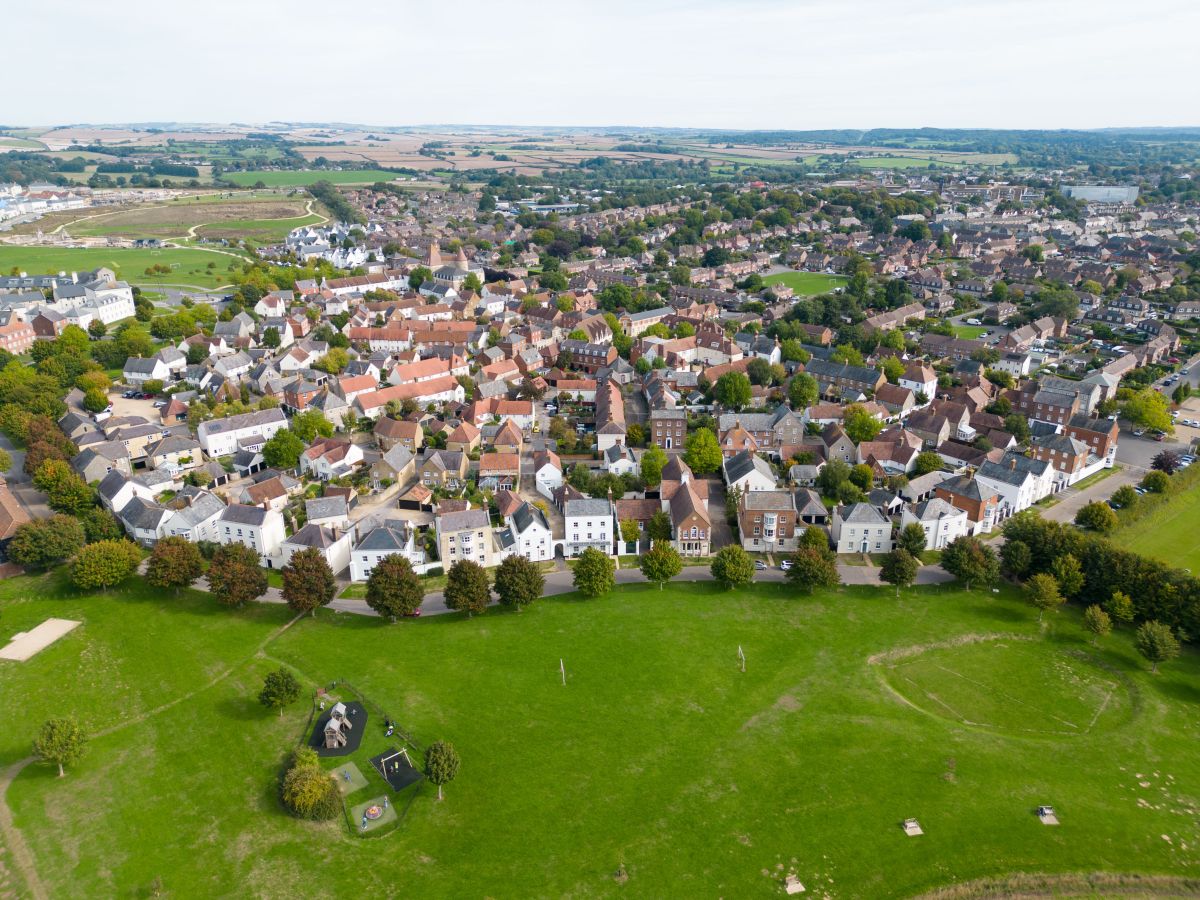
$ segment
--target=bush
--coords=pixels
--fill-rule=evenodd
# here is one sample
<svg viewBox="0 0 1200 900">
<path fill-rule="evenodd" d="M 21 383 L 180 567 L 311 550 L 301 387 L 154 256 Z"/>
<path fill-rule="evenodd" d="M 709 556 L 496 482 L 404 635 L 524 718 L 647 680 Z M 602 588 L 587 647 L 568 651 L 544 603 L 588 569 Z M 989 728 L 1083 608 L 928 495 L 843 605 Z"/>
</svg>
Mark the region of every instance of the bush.
<svg viewBox="0 0 1200 900">
<path fill-rule="evenodd" d="M 332 775 L 326 772 L 316 763 L 309 763 L 306 759 L 288 770 L 283 779 L 281 797 L 286 808 L 298 817 L 313 820 L 328 820 L 336 817 L 341 811 L 340 793 Z"/>
<path fill-rule="evenodd" d="M 1154 470 L 1147 473 L 1140 484 L 1143 488 L 1154 493 L 1161 494 L 1166 493 L 1170 485 L 1170 478 L 1166 473 L 1158 470 Z"/>
</svg>

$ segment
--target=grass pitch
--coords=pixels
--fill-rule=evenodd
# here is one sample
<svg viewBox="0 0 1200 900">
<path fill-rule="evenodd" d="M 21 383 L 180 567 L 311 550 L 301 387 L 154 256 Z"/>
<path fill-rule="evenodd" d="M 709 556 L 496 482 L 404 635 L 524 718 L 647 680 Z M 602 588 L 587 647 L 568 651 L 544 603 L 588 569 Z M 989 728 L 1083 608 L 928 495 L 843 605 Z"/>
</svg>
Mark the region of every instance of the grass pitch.
<svg viewBox="0 0 1200 900">
<path fill-rule="evenodd" d="M 848 279 L 843 276 L 810 272 L 792 271 L 767 276 L 762 279 L 765 285 L 782 284 L 792 288 L 796 295 L 803 296 L 811 296 L 829 292 L 847 283 Z"/>
</svg>

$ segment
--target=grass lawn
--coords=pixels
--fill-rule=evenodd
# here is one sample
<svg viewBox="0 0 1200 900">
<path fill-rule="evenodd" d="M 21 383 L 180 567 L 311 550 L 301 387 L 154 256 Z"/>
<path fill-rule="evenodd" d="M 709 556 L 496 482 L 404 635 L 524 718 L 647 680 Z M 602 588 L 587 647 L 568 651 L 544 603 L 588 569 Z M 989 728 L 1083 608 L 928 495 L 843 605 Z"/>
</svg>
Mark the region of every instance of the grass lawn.
<svg viewBox="0 0 1200 900">
<path fill-rule="evenodd" d="M 1117 544 L 1127 550 L 1163 560 L 1173 566 L 1200 573 L 1200 542 L 1196 539 L 1200 531 L 1200 486 L 1194 486 L 1178 494 L 1162 499 L 1158 508 L 1118 532 L 1113 538 Z"/>
<path fill-rule="evenodd" d="M 973 340 L 978 338 L 988 329 L 983 326 L 959 325 L 953 325 L 952 327 L 955 337 L 964 340 Z"/>
<path fill-rule="evenodd" d="M 399 177 L 398 173 L 381 170 L 369 170 L 356 170 L 329 171 L 321 170 L 256 170 L 226 173 L 221 177 L 242 186 L 253 186 L 260 181 L 268 187 L 280 187 L 307 186 L 320 181 L 327 181 L 333 184 L 369 184 L 380 181 L 389 182 Z"/>
<path fill-rule="evenodd" d="M 236 261 L 232 256 L 200 249 L 178 248 L 162 249 L 25 247 L 0 244 L 0 271 L 7 273 L 13 268 L 32 274 L 42 274 L 90 270 L 100 266 L 111 268 L 121 278 L 135 284 L 186 284 L 213 288 L 230 282 L 228 266 Z M 155 265 L 171 266 L 170 274 L 145 275 L 145 269 Z M 209 271 L 207 267 L 210 262 L 216 263 L 216 268 Z"/>
<path fill-rule="evenodd" d="M 763 278 L 764 285 L 783 284 L 792 288 L 797 296 L 811 296 L 829 292 L 845 284 L 848 279 L 843 276 L 809 272 L 791 271 L 767 276 Z"/>
<path fill-rule="evenodd" d="M 0 585 L 0 637 L 54 615 L 83 619 L 86 625 L 26 664 L 3 663 L 0 695 L 16 715 L 0 741 L 6 761 L 25 754 L 31 733 L 46 715 L 73 712 L 94 728 L 125 724 L 92 740 L 89 754 L 60 781 L 47 766 L 29 766 L 12 784 L 7 797 L 49 896 L 143 895 L 156 878 L 175 896 L 296 896 L 336 870 L 338 894 L 430 896 L 776 896 L 787 870 L 823 896 L 902 897 L 950 883 L 1031 873 L 1121 872 L 1194 878 L 1200 835 L 1195 798 L 1200 790 L 1198 657 L 1190 651 L 1152 677 L 1123 632 L 1090 647 L 1073 608 L 1048 615 L 1044 629 L 1016 593 L 924 588 L 901 592 L 860 588 L 796 596 L 783 584 L 726 592 L 709 583 L 629 587 L 592 602 L 570 595 L 542 600 L 521 613 L 492 610 L 480 617 L 438 616 L 397 623 L 325 611 L 266 641 L 288 618 L 279 606 L 228 612 L 194 591 L 175 599 L 134 587 L 86 597 L 64 596 L 61 580 L 12 578 Z M 441 804 L 426 785 L 392 834 L 359 839 L 341 820 L 316 825 L 292 820 L 277 806 L 275 782 L 288 747 L 305 729 L 310 706 L 297 702 L 280 717 L 254 700 L 263 673 L 281 662 L 294 666 L 310 686 L 348 680 L 424 745 L 441 738 L 454 742 L 464 763 Z M 1040 803 L 1055 805 L 1063 825 L 1047 829 L 1032 813 Z M 926 836 L 907 839 L 898 825 L 908 816 L 918 817 Z M 746 651 L 746 673 L 738 671 L 737 646 Z"/>
</svg>

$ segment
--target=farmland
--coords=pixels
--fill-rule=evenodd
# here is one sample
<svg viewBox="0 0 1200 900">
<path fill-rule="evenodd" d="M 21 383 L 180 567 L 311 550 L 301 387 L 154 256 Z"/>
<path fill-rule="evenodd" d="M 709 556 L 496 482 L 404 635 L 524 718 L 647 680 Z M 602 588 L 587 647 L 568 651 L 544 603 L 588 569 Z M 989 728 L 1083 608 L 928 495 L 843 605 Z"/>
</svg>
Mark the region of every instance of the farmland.
<svg viewBox="0 0 1200 900">
<path fill-rule="evenodd" d="M 303 187 L 322 181 L 343 185 L 358 185 L 392 181 L 399 177 L 397 173 L 374 169 L 359 170 L 270 170 L 235 172 L 226 173 L 223 178 L 242 186 L 250 187 L 260 182 L 269 187 Z"/>
</svg>

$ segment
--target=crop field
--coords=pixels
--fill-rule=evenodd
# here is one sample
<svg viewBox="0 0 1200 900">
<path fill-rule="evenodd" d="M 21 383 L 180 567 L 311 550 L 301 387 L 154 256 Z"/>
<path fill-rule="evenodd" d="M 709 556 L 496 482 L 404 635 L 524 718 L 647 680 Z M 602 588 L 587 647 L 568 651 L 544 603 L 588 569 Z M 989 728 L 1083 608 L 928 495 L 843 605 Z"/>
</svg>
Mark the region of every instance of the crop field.
<svg viewBox="0 0 1200 900">
<path fill-rule="evenodd" d="M 797 296 L 811 296 L 829 292 L 845 284 L 848 279 L 843 276 L 820 273 L 794 271 L 770 275 L 762 278 L 765 285 L 782 284 L 792 288 Z"/>
<path fill-rule="evenodd" d="M 333 171 L 321 170 L 270 170 L 235 172 L 226 173 L 223 177 L 237 184 L 249 187 L 261 182 L 268 187 L 302 187 L 322 181 L 344 185 L 394 181 L 398 177 L 397 173 L 374 169 Z"/>
<path fill-rule="evenodd" d="M 782 584 L 726 592 L 709 583 L 630 586 L 596 601 L 569 595 L 541 600 L 519 614 L 494 609 L 472 619 L 453 614 L 399 622 L 328 612 L 295 620 L 279 605 L 226 611 L 200 591 L 165 597 L 136 581 L 101 594 L 78 594 L 55 574 L 0 581 L 0 641 L 53 615 L 84 624 L 27 663 L 0 663 L 0 702 L 15 710 L 39 697 L 35 715 L 16 716 L 0 738 L 0 765 L 21 761 L 43 716 L 74 714 L 93 735 L 87 755 L 62 778 L 36 762 L 21 769 L 4 795 L 27 865 L 0 868 L 0 893 L 24 894 L 31 870 L 45 896 L 298 896 L 337 872 L 337 894 L 460 897 L 779 896 L 784 875 L 795 874 L 815 897 L 900 897 L 951 886 L 991 878 L 999 897 L 1029 879 L 1050 879 L 1057 895 L 1094 897 L 1127 876 L 1147 879 L 1139 896 L 1193 896 L 1200 857 L 1197 656 L 1189 651 L 1152 676 L 1123 630 L 1091 646 L 1072 607 L 1048 616 L 1045 625 L 1014 590 L 966 592 L 954 586 L 902 591 L 850 588 L 799 596 Z M 390 833 L 361 837 L 341 819 L 321 824 L 293 820 L 280 807 L 275 786 L 288 749 L 307 733 L 313 702 L 303 699 L 278 715 L 255 700 L 265 671 L 290 666 L 308 687 L 351 685 L 420 743 L 451 740 L 463 761 L 442 802 L 427 783 L 403 798 L 402 819 Z M 387 789 L 360 760 L 351 790 L 367 796 Z M 378 716 L 361 723 L 372 751 L 384 745 Z M 1062 825 L 1046 828 L 1033 813 L 1038 804 L 1054 805 Z M 925 835 L 908 838 L 899 825 L 917 817 Z"/>
</svg>

